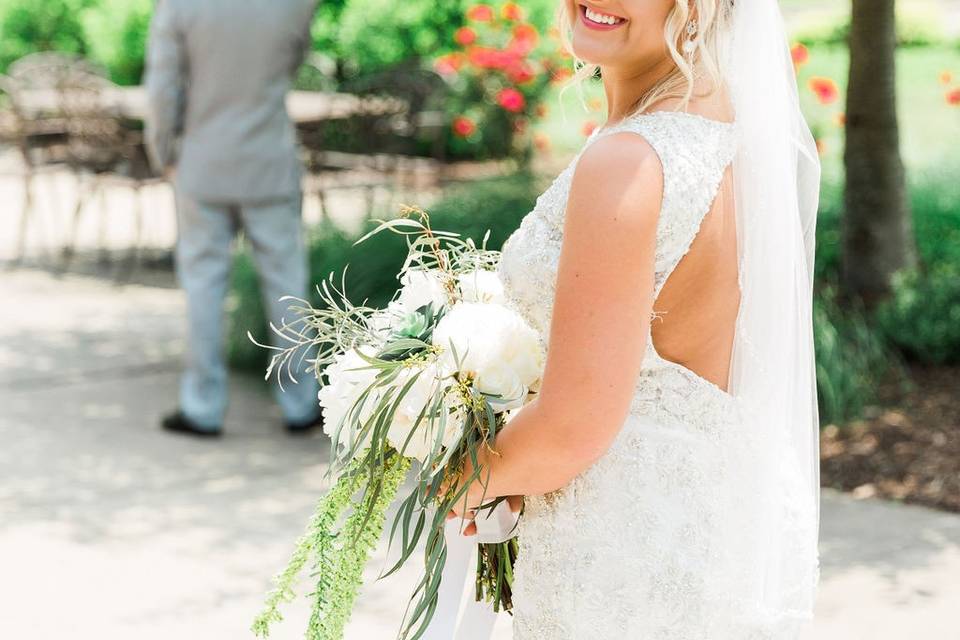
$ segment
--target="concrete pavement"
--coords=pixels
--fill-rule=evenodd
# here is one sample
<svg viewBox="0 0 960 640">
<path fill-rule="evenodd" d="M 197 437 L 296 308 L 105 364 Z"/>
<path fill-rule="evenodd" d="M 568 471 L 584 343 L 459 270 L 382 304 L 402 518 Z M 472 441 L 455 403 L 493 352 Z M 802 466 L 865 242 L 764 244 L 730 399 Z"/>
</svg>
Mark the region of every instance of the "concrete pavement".
<svg viewBox="0 0 960 640">
<path fill-rule="evenodd" d="M 116 286 L 92 278 L 55 278 L 43 272 L 15 271 L 0 274 L 0 533 L 0 636 L 12 640 L 233 640 L 251 637 L 247 629 L 273 574 L 281 568 L 325 483 L 326 446 L 322 437 L 290 438 L 280 429 L 279 415 L 260 379 L 234 375 L 226 437 L 210 442 L 169 436 L 156 429 L 157 420 L 174 404 L 179 359 L 184 349 L 181 295 L 172 287 Z M 820 640 L 960 639 L 955 608 L 960 601 L 960 516 L 826 493 L 823 508 L 823 580 L 818 619 L 808 638 Z M 364 589 L 347 639 L 392 638 L 416 572 L 412 569 Z M 300 638 L 309 611 L 304 598 L 287 607 L 288 618 L 271 637 L 281 640 Z M 498 626 L 497 640 L 510 639 L 508 618 Z M 383 548 L 369 570 L 371 579 L 384 562 Z"/>
</svg>

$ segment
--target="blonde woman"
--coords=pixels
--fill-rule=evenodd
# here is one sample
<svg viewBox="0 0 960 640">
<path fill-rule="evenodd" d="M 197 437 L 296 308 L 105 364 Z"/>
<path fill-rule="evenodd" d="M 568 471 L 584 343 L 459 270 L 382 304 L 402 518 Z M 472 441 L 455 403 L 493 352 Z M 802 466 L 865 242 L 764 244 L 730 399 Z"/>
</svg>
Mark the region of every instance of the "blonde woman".
<svg viewBox="0 0 960 640">
<path fill-rule="evenodd" d="M 775 0 L 564 0 L 563 24 L 584 77 L 600 73 L 607 98 L 608 119 L 543 195 L 504 248 L 500 272 L 512 304 L 547 336 L 547 365 L 538 398 L 519 413 L 497 439 L 496 453 L 483 458 L 483 481 L 471 486 L 463 510 L 469 516 L 483 496 L 525 496 L 514 596 L 516 640 L 735 640 L 796 638 L 811 613 L 816 582 L 818 501 L 816 401 L 810 315 L 814 223 L 820 168 L 810 133 L 800 114 L 782 19 Z"/>
</svg>

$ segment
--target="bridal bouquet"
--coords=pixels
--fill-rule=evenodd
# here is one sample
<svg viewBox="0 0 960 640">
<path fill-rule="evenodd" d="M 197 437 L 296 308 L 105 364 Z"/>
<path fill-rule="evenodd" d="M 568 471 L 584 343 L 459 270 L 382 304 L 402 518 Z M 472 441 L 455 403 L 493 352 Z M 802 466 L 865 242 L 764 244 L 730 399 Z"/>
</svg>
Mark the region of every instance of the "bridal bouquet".
<svg viewBox="0 0 960 640">
<path fill-rule="evenodd" d="M 409 559 L 425 536 L 424 571 L 406 611 L 400 637 L 417 639 L 432 619 L 446 553 L 444 530 L 446 515 L 464 495 L 466 484 L 484 477 L 477 458 L 482 448 L 491 448 L 510 411 L 522 406 L 539 385 L 544 356 L 537 332 L 504 303 L 502 285 L 495 271 L 500 254 L 451 234 L 433 230 L 424 211 L 407 207 L 400 218 L 382 223 L 367 236 L 386 231 L 406 236 L 409 254 L 399 273 L 400 291 L 385 309 L 353 305 L 331 276 L 318 287 L 324 303 L 321 309 L 299 300 L 297 322 L 272 329 L 291 343 L 290 349 L 276 348 L 267 372 L 290 377 L 305 346 L 317 350 L 311 369 L 324 383 L 319 395 L 326 431 L 332 441 L 330 473 L 336 478 L 332 488 L 323 496 L 286 569 L 279 576 L 252 631 L 265 638 L 272 622 L 282 620 L 277 607 L 294 597 L 292 587 L 298 574 L 309 564 L 316 579 L 307 636 L 311 640 L 340 640 L 362 581 L 362 571 L 384 528 L 389 505 L 399 502 L 389 533 L 390 544 L 398 546 L 399 560 L 381 576 L 390 575 Z M 498 544 L 480 544 L 475 597 L 492 602 L 495 610 L 511 610 L 512 567 L 517 553 L 517 539 Z M 398 497 L 411 468 L 415 468 L 411 490 Z M 480 510 L 494 509 L 500 500 L 486 502 Z"/>
</svg>

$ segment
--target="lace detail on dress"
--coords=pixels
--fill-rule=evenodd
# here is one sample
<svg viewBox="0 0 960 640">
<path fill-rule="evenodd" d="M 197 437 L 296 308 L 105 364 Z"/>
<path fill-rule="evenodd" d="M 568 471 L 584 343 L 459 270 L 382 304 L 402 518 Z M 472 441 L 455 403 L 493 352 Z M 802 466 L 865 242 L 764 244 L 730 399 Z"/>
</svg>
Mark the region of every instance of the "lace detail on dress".
<svg viewBox="0 0 960 640">
<path fill-rule="evenodd" d="M 749 554 L 762 527 L 751 527 L 758 511 L 750 507 L 756 439 L 743 432 L 740 402 L 687 368 L 659 357 L 650 339 L 627 421 L 608 453 L 564 489 L 545 496 L 528 497 L 520 528 L 521 551 L 516 569 L 514 640 L 784 640 L 797 637 L 798 621 L 789 612 L 761 610 L 756 567 Z M 662 160 L 664 192 L 657 228 L 655 266 L 656 294 L 687 251 L 714 199 L 725 170 L 736 151 L 736 126 L 682 113 L 659 112 L 632 117 L 594 133 L 584 147 L 612 132 L 628 131 L 643 135 Z M 504 246 L 500 270 L 509 302 L 548 339 L 567 198 L 581 151 L 536 202 L 536 206 Z"/>
</svg>

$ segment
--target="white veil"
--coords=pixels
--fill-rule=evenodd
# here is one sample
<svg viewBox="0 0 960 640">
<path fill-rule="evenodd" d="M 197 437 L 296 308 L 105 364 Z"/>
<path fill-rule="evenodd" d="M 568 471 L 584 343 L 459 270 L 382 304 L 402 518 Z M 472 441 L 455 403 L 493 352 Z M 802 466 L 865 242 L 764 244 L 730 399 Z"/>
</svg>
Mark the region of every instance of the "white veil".
<svg viewBox="0 0 960 640">
<path fill-rule="evenodd" d="M 816 214 L 819 200 L 820 164 L 814 140 L 800 110 L 795 74 L 782 15 L 776 0 L 733 0 L 732 23 L 726 37 L 723 68 L 738 122 L 741 146 L 733 164 L 738 235 L 741 301 L 728 388 L 744 405 L 748 432 L 759 436 L 751 489 L 759 514 L 760 530 L 751 533 L 756 600 L 768 613 L 806 618 L 811 614 L 817 578 L 817 539 L 819 515 L 819 427 L 812 328 L 812 288 Z"/>
</svg>

